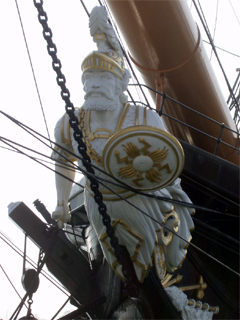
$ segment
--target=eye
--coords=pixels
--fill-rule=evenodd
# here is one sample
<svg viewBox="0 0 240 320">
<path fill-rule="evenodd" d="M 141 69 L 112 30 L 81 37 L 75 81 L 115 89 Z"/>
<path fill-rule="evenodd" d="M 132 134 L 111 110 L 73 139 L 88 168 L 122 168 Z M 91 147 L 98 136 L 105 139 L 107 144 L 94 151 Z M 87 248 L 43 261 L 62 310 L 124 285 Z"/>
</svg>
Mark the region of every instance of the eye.
<svg viewBox="0 0 240 320">
<path fill-rule="evenodd" d="M 92 75 L 90 74 L 85 74 L 84 76 L 84 80 L 88 80 L 92 78 Z"/>
<path fill-rule="evenodd" d="M 112 78 L 113 77 L 109 74 L 104 74 L 101 76 L 102 77 L 100 78 L 107 79 L 111 80 Z"/>
</svg>

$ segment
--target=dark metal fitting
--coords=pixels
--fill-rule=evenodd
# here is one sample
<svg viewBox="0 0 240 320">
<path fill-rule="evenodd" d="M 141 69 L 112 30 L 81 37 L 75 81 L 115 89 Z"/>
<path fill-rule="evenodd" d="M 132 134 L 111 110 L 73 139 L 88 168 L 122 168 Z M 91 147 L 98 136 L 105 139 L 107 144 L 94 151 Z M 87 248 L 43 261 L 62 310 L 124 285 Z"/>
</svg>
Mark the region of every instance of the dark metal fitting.
<svg viewBox="0 0 240 320">
<path fill-rule="evenodd" d="M 48 20 L 48 18 L 46 12 L 43 10 L 39 11 L 41 10 L 39 10 L 38 18 L 40 23 L 42 24 L 42 22 L 47 22 Z"/>
<path fill-rule="evenodd" d="M 82 136 L 83 135 L 79 132 L 80 133 L 76 133 L 76 134 L 75 137 L 76 135 L 75 139 L 79 142 L 81 142 Z"/>
<path fill-rule="evenodd" d="M 42 8 L 43 2 L 43 0 L 34 0 L 34 5 L 37 9 Z"/>
<path fill-rule="evenodd" d="M 61 75 L 61 77 L 59 76 L 57 76 L 56 80 L 57 78 L 57 81 L 58 85 L 61 86 L 61 85 L 66 83 L 66 80 L 64 75 Z"/>
<path fill-rule="evenodd" d="M 78 149 L 80 153 L 80 154 L 85 151 L 86 151 L 86 146 L 85 145 L 83 146 L 82 144 L 81 147 L 80 145 Z"/>
<path fill-rule="evenodd" d="M 93 182 L 91 182 L 90 186 L 93 190 L 94 189 L 98 187 L 98 183 L 95 181 Z M 96 196 L 97 198 L 97 195 Z"/>
<path fill-rule="evenodd" d="M 56 54 L 57 53 L 57 49 L 55 44 L 53 43 L 49 44 L 48 43 L 47 48 L 48 52 L 50 56 L 52 56 Z"/>
<path fill-rule="evenodd" d="M 67 105 L 66 103 L 66 108 L 67 112 L 71 111 L 74 112 L 74 107 L 72 103 L 70 101 Z M 71 117 L 71 120 L 77 121 L 75 120 L 77 119 L 74 113 Z"/>
<path fill-rule="evenodd" d="M 97 204 L 100 204 L 102 202 L 103 198 L 104 197 L 98 196 L 94 197 L 94 198 Z M 102 212 L 104 211 L 103 209 Z"/>
<path fill-rule="evenodd" d="M 63 90 L 65 91 L 62 90 L 61 92 L 61 96 L 64 101 L 67 99 L 69 99 L 70 95 L 70 93 L 68 89 Z"/>
<path fill-rule="evenodd" d="M 52 66 L 55 72 L 59 72 L 57 71 L 60 70 L 62 66 L 61 63 L 62 62 L 58 59 L 55 59 L 54 61 L 53 59 Z"/>
<path fill-rule="evenodd" d="M 47 21 L 48 20 L 46 12 L 43 9 L 43 0 L 34 0 L 34 4 L 38 11 L 38 19 L 43 28 L 43 35 L 47 43 L 47 48 L 48 52 L 52 59 L 52 65 L 54 70 L 57 74 L 57 84 L 62 88 L 61 95 L 66 104 L 65 108 L 66 112 L 71 120 L 70 125 L 73 129 L 74 133 L 74 137 L 78 143 L 78 150 L 83 158 L 83 163 L 87 170 L 86 174 L 89 179 L 91 183 L 91 188 L 97 200 L 98 208 L 99 212 L 103 217 L 106 228 L 110 236 L 110 240 L 114 246 L 114 252 L 116 257 L 118 261 L 122 261 L 124 264 L 124 260 L 122 257 L 121 250 L 119 246 L 117 238 L 114 234 L 114 230 L 111 224 L 111 219 L 108 215 L 106 206 L 103 202 L 101 193 L 99 190 L 99 185 L 97 181 L 90 176 L 95 173 L 92 167 L 90 158 L 86 151 L 87 149 L 86 144 L 81 140 L 82 133 L 79 129 L 78 122 L 74 113 L 74 107 L 69 98 L 70 94 L 68 90 L 65 85 L 66 81 L 65 77 L 61 71 L 61 63 L 57 56 L 57 49 L 55 45 L 52 40 L 52 34 L 51 30 L 48 26 Z M 135 291 L 135 289 L 131 291 Z"/>
<path fill-rule="evenodd" d="M 70 119 L 69 117 L 69 121 L 70 125 L 76 126 L 75 125 L 77 124 L 78 126 L 78 121 L 77 117 L 72 118 Z"/>
<path fill-rule="evenodd" d="M 52 32 L 50 28 L 47 28 L 47 31 L 45 28 L 43 31 L 43 35 L 44 39 L 48 41 L 49 38 L 52 38 Z"/>
<path fill-rule="evenodd" d="M 30 298 L 29 301 L 31 301 L 32 294 L 36 292 L 39 286 L 39 276 L 36 270 L 34 269 L 27 269 L 23 275 L 22 278 L 22 284 L 25 290 L 27 291 Z"/>
<path fill-rule="evenodd" d="M 166 93 L 163 93 L 162 96 L 162 97 L 164 101 L 167 97 Z"/>
<path fill-rule="evenodd" d="M 102 218 L 104 226 L 105 225 L 112 223 L 111 222 L 111 218 L 108 216 Z M 109 230 L 107 230 L 108 237 L 109 236 L 114 235 L 115 231 L 114 233 L 114 228 L 113 230 L 111 229 Z"/>
<path fill-rule="evenodd" d="M 99 206 L 99 210 L 101 214 L 106 212 L 107 210 L 106 205 L 105 207 L 104 203 L 101 203 Z"/>
<path fill-rule="evenodd" d="M 70 121 L 69 121 L 71 128 L 75 129 L 75 131 L 78 127 L 78 122 L 74 121 L 76 120 L 72 120 Z M 76 139 L 79 135 L 78 131 L 75 136 L 76 136 Z"/>
<path fill-rule="evenodd" d="M 113 237 L 110 239 L 110 243 L 114 249 L 118 244 L 118 238 L 117 237 Z M 113 236 L 115 233 L 116 232 L 113 232 Z"/>
</svg>

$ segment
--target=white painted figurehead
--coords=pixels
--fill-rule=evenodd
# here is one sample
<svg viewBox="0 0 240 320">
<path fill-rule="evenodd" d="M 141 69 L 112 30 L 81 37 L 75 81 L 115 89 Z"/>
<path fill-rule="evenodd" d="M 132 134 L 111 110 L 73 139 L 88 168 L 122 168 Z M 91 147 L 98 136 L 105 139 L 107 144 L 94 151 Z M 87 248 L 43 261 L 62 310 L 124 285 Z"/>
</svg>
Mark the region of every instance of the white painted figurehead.
<svg viewBox="0 0 240 320">
<path fill-rule="evenodd" d="M 144 190 L 158 196 L 190 202 L 189 198 L 181 188 L 180 181 L 177 177 L 183 165 L 181 158 L 181 152 L 170 151 L 171 146 L 181 149 L 170 134 L 166 133 L 163 123 L 156 113 L 147 108 L 128 104 L 124 93 L 127 89 L 130 73 L 124 67 L 122 52 L 114 31 L 109 23 L 105 7 L 97 7 L 91 12 L 89 25 L 91 34 L 99 49 L 92 52 L 82 62 L 82 81 L 84 86 L 85 96 L 83 107 L 75 111 L 88 153 L 94 165 L 107 171 L 112 170 L 111 159 L 118 165 L 113 174 L 141 189 L 144 180 Z M 187 241 L 191 239 L 190 231 L 194 226 L 191 216 L 193 209 L 172 204 L 168 202 L 146 197 L 122 187 L 106 183 L 106 187 L 101 186 L 100 190 L 117 237 L 121 245 L 125 245 L 128 250 L 133 263 L 138 280 L 143 282 L 154 262 L 156 266 L 160 280 L 165 282 L 168 272 L 172 272 L 181 265 L 186 255 L 187 243 L 161 226 L 165 224 Z M 85 205 L 89 220 L 96 233 L 107 261 L 119 277 L 124 279 L 121 268 L 114 255 L 104 226 L 96 204 L 87 178 L 86 177 L 85 198 Z M 69 125 L 68 116 L 64 115 L 57 123 L 55 131 L 56 142 L 65 148 L 64 152 L 60 149 L 53 153 L 53 158 L 62 160 L 61 155 L 66 156 L 71 160 L 77 160 L 65 151 L 73 151 L 78 155 L 78 146 L 73 136 L 73 132 Z M 58 203 L 53 217 L 64 222 L 70 218 L 67 205 L 72 184 L 61 176 L 57 175 L 56 180 Z M 56 167 L 57 171 L 73 180 L 75 173 L 61 167 Z M 176 170 L 172 166 L 170 159 L 177 154 Z M 160 146 L 159 137 L 163 135 L 163 141 L 168 141 L 169 145 Z M 98 172 L 96 176 L 109 179 L 104 173 Z M 168 175 L 176 172 L 176 176 L 168 179 Z M 121 198 L 128 198 L 132 206 Z M 160 187 L 161 179 L 167 182 Z M 137 208 L 150 215 L 143 215 Z M 82 166 L 81 160 L 77 165 Z"/>
<path fill-rule="evenodd" d="M 98 50 L 90 53 L 84 60 L 81 66 L 82 72 L 82 82 L 84 86 L 85 96 L 85 101 L 82 107 L 86 110 L 105 111 L 111 111 L 121 108 L 122 104 L 127 103 L 127 96 L 122 92 L 126 91 L 129 82 L 130 74 L 128 70 L 124 68 L 123 53 L 117 38 L 115 32 L 109 23 L 105 7 L 101 6 L 102 7 L 96 7 L 92 10 L 89 21 L 90 34 L 97 45 Z"/>
</svg>

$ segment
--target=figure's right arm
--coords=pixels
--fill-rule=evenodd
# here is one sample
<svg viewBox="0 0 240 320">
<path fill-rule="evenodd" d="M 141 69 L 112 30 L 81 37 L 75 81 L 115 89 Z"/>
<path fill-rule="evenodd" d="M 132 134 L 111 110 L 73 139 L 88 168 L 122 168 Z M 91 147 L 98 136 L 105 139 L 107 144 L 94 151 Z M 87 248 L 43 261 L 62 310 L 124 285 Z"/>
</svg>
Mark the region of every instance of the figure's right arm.
<svg viewBox="0 0 240 320">
<path fill-rule="evenodd" d="M 55 168 L 56 173 L 55 177 L 57 196 L 57 205 L 54 212 L 52 214 L 52 218 L 56 220 L 61 220 L 62 222 L 66 222 L 70 220 L 68 201 L 72 187 L 75 175 L 75 173 L 74 169 L 69 169 L 68 167 L 60 166 L 56 163 Z"/>
<path fill-rule="evenodd" d="M 72 162 L 76 160 L 74 156 L 67 152 L 69 151 L 73 152 L 71 141 L 69 124 L 67 115 L 64 115 L 57 123 L 55 129 L 55 140 L 57 144 L 52 154 L 52 158 L 56 161 L 55 168 L 55 177 L 57 196 L 57 203 L 55 211 L 52 214 L 52 218 L 58 221 L 58 226 L 61 228 L 65 222 L 70 220 L 68 201 L 70 194 L 75 175 L 75 171 Z"/>
</svg>

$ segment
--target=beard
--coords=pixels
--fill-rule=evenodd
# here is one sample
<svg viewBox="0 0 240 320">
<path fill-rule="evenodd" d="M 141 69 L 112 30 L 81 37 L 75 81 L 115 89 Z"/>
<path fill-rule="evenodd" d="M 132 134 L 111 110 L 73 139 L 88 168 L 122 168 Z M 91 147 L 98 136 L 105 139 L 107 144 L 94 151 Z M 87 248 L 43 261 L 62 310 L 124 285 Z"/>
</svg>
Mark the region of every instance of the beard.
<svg viewBox="0 0 240 320">
<path fill-rule="evenodd" d="M 86 94 L 84 97 L 85 100 L 83 104 L 83 108 L 86 112 L 87 110 L 96 111 L 112 111 L 116 110 L 119 106 L 119 99 L 118 101 L 117 97 L 107 97 L 104 95 L 98 96 L 100 97 L 94 97 L 90 95 L 92 94 Z"/>
</svg>

